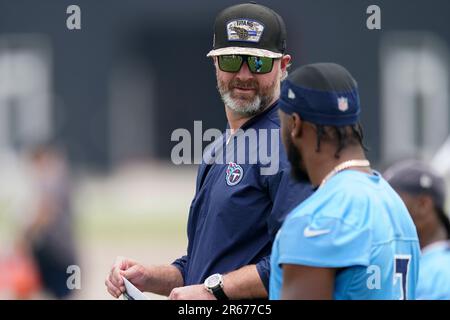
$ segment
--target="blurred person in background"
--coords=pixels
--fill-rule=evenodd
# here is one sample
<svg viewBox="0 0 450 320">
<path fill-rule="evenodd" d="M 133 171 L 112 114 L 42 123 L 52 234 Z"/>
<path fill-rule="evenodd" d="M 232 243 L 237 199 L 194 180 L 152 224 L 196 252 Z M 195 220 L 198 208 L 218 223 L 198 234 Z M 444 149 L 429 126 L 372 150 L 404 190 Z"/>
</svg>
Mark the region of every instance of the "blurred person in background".
<svg viewBox="0 0 450 320">
<path fill-rule="evenodd" d="M 267 298 L 270 269 L 270 254 L 273 238 L 290 207 L 301 202 L 313 192 L 306 178 L 297 184 L 291 179 L 289 164 L 278 134 L 277 141 L 277 172 L 270 175 L 261 174 L 262 164 L 235 163 L 223 164 L 201 164 L 198 173 L 196 192 L 190 210 L 188 224 L 188 247 L 186 255 L 167 266 L 146 266 L 131 259 L 119 257 L 105 280 L 108 293 L 117 298 L 125 291 L 122 275 L 141 290 L 168 296 L 172 299 L 236 299 Z M 207 54 L 213 59 L 216 72 L 218 89 L 223 101 L 230 131 L 224 134 L 224 149 L 239 130 L 274 130 L 279 133 L 278 100 L 281 80 L 286 73 L 291 57 L 285 53 L 286 45 L 286 33 L 284 20 L 272 10 L 260 5 L 250 3 L 232 6 L 222 11 L 215 20 L 213 50 Z M 258 152 L 259 146 L 250 146 L 251 152 Z"/>
<path fill-rule="evenodd" d="M 419 279 L 416 294 L 417 299 L 435 300 L 440 299 L 450 300 L 450 224 L 448 216 L 444 211 L 446 186 L 444 179 L 425 163 L 415 160 L 406 160 L 395 164 L 386 170 L 384 176 L 399 194 L 405 203 L 418 231 L 422 255 L 420 263 Z"/>
<path fill-rule="evenodd" d="M 0 300 L 29 299 L 33 299 L 38 297 L 41 291 L 41 286 L 38 272 L 36 266 L 23 241 L 23 230 L 25 215 L 29 215 L 30 197 L 30 176 L 27 172 L 26 167 L 26 158 L 21 154 L 15 153 L 11 153 L 3 149 L 0 153 L 0 166 L 2 174 L 2 179 L 0 185 Z"/>
<path fill-rule="evenodd" d="M 0 300 L 31 299 L 38 298 L 42 287 L 40 281 L 40 277 L 34 261 L 24 246 L 19 241 L 5 250 L 5 247 L 3 243 L 2 244 L 0 255 Z"/>
<path fill-rule="evenodd" d="M 50 145 L 40 145 L 30 150 L 30 159 L 33 187 L 32 185 L 34 205 L 25 229 L 23 242 L 29 249 L 39 272 L 44 295 L 59 299 L 68 298 L 71 292 L 67 285 L 68 274 L 66 269 L 71 265 L 75 265 L 77 261 L 76 256 L 73 219 L 72 214 L 70 178 L 66 160 L 60 150 Z"/>
</svg>

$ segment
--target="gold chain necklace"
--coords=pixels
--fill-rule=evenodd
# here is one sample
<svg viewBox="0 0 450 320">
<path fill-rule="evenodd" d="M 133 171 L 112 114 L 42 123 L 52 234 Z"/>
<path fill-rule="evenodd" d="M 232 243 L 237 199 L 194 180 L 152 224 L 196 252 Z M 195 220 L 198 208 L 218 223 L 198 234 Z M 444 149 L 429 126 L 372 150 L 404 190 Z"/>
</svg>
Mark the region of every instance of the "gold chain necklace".
<svg viewBox="0 0 450 320">
<path fill-rule="evenodd" d="M 367 160 L 349 160 L 344 162 L 343 162 L 334 167 L 332 171 L 325 176 L 327 177 L 324 178 L 319 186 L 319 188 L 323 186 L 329 179 L 341 171 L 347 169 L 351 167 L 369 167 L 371 163 Z"/>
</svg>

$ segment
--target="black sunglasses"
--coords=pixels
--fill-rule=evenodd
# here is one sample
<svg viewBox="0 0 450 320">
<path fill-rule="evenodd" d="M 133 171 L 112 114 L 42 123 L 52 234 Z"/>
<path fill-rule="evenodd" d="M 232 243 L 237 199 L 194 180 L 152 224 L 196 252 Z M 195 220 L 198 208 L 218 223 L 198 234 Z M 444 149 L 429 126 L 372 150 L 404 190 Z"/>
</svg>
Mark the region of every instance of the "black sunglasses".
<svg viewBox="0 0 450 320">
<path fill-rule="evenodd" d="M 253 56 L 247 55 L 219 55 L 218 58 L 218 64 L 221 71 L 228 72 L 238 72 L 242 66 L 245 60 L 247 64 L 250 71 L 255 74 L 260 74 L 271 73 L 273 66 L 274 58 L 262 57 Z"/>
</svg>

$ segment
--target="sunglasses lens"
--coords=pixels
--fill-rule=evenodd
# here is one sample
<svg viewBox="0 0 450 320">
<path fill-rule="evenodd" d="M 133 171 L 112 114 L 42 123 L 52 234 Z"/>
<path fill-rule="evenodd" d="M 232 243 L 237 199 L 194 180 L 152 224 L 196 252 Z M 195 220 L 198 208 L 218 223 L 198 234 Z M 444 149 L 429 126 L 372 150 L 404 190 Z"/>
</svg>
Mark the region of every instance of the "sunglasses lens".
<svg viewBox="0 0 450 320">
<path fill-rule="evenodd" d="M 248 60 L 248 65 L 250 70 L 252 73 L 261 74 L 267 73 L 271 72 L 273 65 L 273 58 L 249 56 L 247 62 Z"/>
<path fill-rule="evenodd" d="M 218 62 L 220 70 L 227 72 L 237 72 L 240 70 L 242 63 L 243 59 L 242 56 L 234 55 L 221 55 L 223 56 L 219 56 Z"/>
</svg>

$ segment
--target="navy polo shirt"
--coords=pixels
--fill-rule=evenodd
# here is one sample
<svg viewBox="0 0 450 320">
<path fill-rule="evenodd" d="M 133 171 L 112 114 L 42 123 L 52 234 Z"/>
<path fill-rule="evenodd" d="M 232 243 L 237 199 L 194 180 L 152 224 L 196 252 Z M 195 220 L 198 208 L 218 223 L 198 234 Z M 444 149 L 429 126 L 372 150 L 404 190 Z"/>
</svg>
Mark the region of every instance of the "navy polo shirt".
<svg viewBox="0 0 450 320">
<path fill-rule="evenodd" d="M 267 129 L 269 138 L 260 140 L 257 144 L 248 145 L 246 150 L 247 161 L 221 164 L 201 164 L 198 171 L 195 196 L 191 204 L 187 226 L 188 240 L 187 254 L 173 262 L 183 276 L 185 286 L 202 283 L 209 276 L 215 273 L 227 273 L 254 263 L 264 284 L 268 291 L 270 268 L 270 254 L 273 240 L 287 213 L 313 193 L 312 187 L 307 180 L 299 184 L 290 177 L 290 167 L 281 140 L 280 123 L 277 112 L 279 106 L 275 104 L 246 122 L 241 128 L 245 133 L 251 128 L 256 130 Z M 278 169 L 273 175 L 261 174 L 261 168 L 269 166 L 260 161 L 255 164 L 249 163 L 250 156 L 261 151 L 262 143 L 267 143 L 264 149 L 275 150 L 270 148 L 271 134 L 274 129 L 278 136 L 275 141 L 278 145 Z M 226 151 L 227 146 L 224 133 L 223 145 Z M 236 148 L 237 143 L 232 147 Z"/>
</svg>

